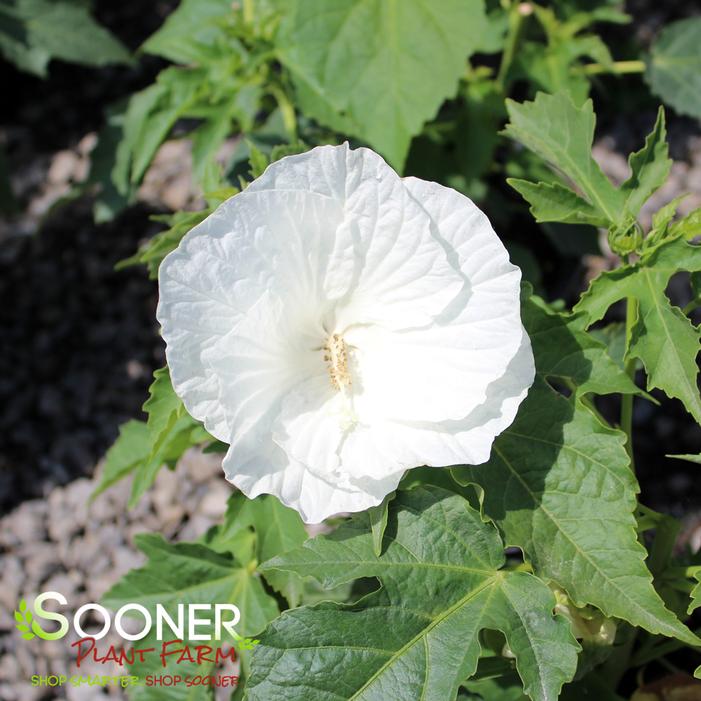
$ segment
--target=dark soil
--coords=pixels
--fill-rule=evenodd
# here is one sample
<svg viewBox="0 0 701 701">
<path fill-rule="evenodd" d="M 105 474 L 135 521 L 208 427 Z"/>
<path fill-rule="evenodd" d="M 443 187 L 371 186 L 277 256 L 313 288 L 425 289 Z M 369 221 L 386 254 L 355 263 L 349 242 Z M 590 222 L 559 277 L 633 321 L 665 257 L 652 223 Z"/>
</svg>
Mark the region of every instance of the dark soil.
<svg viewBox="0 0 701 701">
<path fill-rule="evenodd" d="M 132 253 L 145 233 L 156 231 L 143 207 L 131 208 L 109 225 L 94 226 L 89 201 L 79 201 L 59 209 L 37 237 L 16 237 L 0 245 L 0 327 L 3 333 L 0 348 L 0 511 L 11 508 L 17 501 L 45 494 L 54 486 L 89 473 L 116 437 L 119 424 L 139 414 L 154 369 L 165 363 L 155 317 L 157 288 L 140 267 L 115 273 L 113 264 Z"/>
</svg>

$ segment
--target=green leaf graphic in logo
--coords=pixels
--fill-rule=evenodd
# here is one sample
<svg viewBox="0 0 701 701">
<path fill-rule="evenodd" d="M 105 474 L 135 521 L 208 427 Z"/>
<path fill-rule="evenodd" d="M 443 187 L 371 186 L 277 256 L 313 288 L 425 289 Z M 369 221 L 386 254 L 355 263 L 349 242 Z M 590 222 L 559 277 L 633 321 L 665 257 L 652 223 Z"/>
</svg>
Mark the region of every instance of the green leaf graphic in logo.
<svg viewBox="0 0 701 701">
<path fill-rule="evenodd" d="M 29 610 L 25 600 L 21 599 L 19 603 L 19 610 L 14 610 L 15 626 L 25 640 L 30 640 L 36 637 L 35 633 L 32 630 L 33 613 Z"/>
</svg>

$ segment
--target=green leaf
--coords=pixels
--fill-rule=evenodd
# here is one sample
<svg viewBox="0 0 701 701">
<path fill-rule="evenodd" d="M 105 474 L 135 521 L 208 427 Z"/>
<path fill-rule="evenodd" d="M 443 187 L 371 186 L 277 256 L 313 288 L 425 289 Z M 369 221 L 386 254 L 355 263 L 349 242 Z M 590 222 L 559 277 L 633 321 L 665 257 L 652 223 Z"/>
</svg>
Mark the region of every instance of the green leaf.
<svg viewBox="0 0 701 701">
<path fill-rule="evenodd" d="M 135 545 L 147 556 L 147 562 L 143 567 L 130 571 L 102 597 L 102 604 L 115 610 L 129 602 L 138 602 L 154 614 L 157 602 L 166 607 L 177 607 L 177 603 L 233 603 L 241 610 L 241 621 L 236 631 L 245 636 L 257 635 L 278 612 L 274 599 L 264 592 L 259 575 L 251 572 L 230 557 L 216 552 L 201 544 L 193 543 L 169 543 L 158 534 L 143 533 L 135 535 Z"/>
<path fill-rule="evenodd" d="M 587 315 L 590 324 L 602 318 L 611 305 L 628 296 L 635 298 L 638 304 L 638 314 L 633 328 L 627 356 L 640 359 L 646 369 L 648 389 L 660 388 L 670 397 L 680 399 L 697 422 L 701 422 L 701 401 L 697 384 L 698 368 L 696 362 L 700 342 L 699 331 L 682 312 L 679 308 L 672 306 L 665 292 L 669 279 L 678 271 L 701 271 L 701 247 L 692 246 L 682 239 L 675 239 L 660 245 L 638 262 L 600 275 L 594 280 L 575 308 Z"/>
<path fill-rule="evenodd" d="M 94 195 L 93 216 L 96 223 L 111 221 L 120 212 L 127 207 L 135 194 L 135 190 L 127 185 L 122 193 L 118 190 L 113 180 L 113 171 L 119 147 L 123 137 L 123 125 L 126 105 L 123 101 L 106 109 L 105 114 L 105 124 L 99 132 L 96 145 L 90 153 L 90 169 L 88 178 L 85 184 L 85 189 Z"/>
<path fill-rule="evenodd" d="M 177 419 L 186 412 L 181 400 L 174 392 L 170 378 L 168 366 L 155 370 L 153 383 L 149 386 L 149 397 L 143 406 L 143 410 L 148 414 L 147 424 L 157 441 L 163 435 L 174 422 L 173 418 Z"/>
<path fill-rule="evenodd" d="M 279 569 L 313 577 L 328 588 L 361 576 L 380 577 L 383 587 L 353 604 L 343 605 L 326 602 L 285 612 L 262 634 L 260 646 L 254 651 L 246 697 L 251 701 L 285 698 L 291 701 L 385 700 L 404 701 L 442 701 L 455 697 L 462 681 L 474 673 L 480 653 L 479 631 L 486 628 L 502 630 L 516 657 L 516 666 L 527 694 L 534 700 L 555 700 L 563 683 L 574 676 L 578 647 L 565 620 L 552 614 L 555 598 L 545 584 L 529 573 L 503 570 L 505 562 L 503 546 L 493 525 L 485 523 L 463 497 L 439 488 L 421 488 L 398 493 L 391 505 L 383 555 L 375 556 L 367 513 L 355 516 L 330 536 L 308 540 L 302 548 L 270 561 L 261 569 Z"/>
<path fill-rule="evenodd" d="M 126 476 L 135 469 L 138 463 L 146 459 L 150 452 L 152 443 L 151 434 L 145 422 L 131 420 L 119 427 L 119 436 L 106 455 L 101 480 L 91 497 L 92 500 L 99 494 Z"/>
<path fill-rule="evenodd" d="M 697 208 L 684 217 L 673 224 L 670 228 L 670 234 L 673 236 L 680 236 L 689 240 L 701 235 L 701 208 Z"/>
<path fill-rule="evenodd" d="M 93 494 L 93 498 L 110 486 L 129 474 L 134 473 L 129 505 L 132 509 L 145 491 L 152 485 L 159 470 L 165 464 L 174 465 L 186 450 L 211 438 L 198 422 L 188 415 L 172 387 L 167 367 L 154 372 L 154 381 L 149 388 L 150 396 L 142 407 L 148 415 L 148 422 L 130 421 L 120 427 L 120 436 L 107 453 L 105 466 L 101 481 Z"/>
<path fill-rule="evenodd" d="M 144 52 L 160 56 L 176 63 L 187 64 L 199 61 L 202 55 L 202 49 L 227 40 L 222 19 L 233 18 L 234 14 L 230 0 L 182 0 L 178 7 L 169 15 L 159 30 L 149 37 L 141 47 Z"/>
<path fill-rule="evenodd" d="M 584 330 L 586 319 L 583 315 L 565 315 L 552 310 L 538 297 L 532 296 L 524 303 L 522 313 L 531 341 L 536 359 L 537 373 L 544 380 L 562 380 L 579 398 L 589 393 L 601 395 L 615 393 L 638 395 L 641 391 L 609 354 L 605 345 Z"/>
<path fill-rule="evenodd" d="M 378 0 L 291 0 L 285 6 L 285 14 L 277 40 L 280 59 L 292 74 L 302 112 L 337 131 L 358 137 L 380 152 L 399 170 L 403 167 L 411 139 L 436 112 L 444 100 L 454 95 L 460 78 L 465 72 L 467 58 L 477 49 L 487 25 L 483 0 L 416 0 L 409 2 Z"/>
<path fill-rule="evenodd" d="M 701 17 L 693 17 L 671 23 L 663 29 L 653 45 L 647 67 L 645 77 L 652 91 L 678 112 L 701 119 L 701 30 Z"/>
<path fill-rule="evenodd" d="M 0 52 L 20 69 L 45 77 L 47 64 L 52 58 L 92 66 L 100 66 L 116 63 L 131 63 L 131 56 L 125 46 L 92 18 L 85 3 L 78 0 L 0 0 Z"/>
<path fill-rule="evenodd" d="M 237 95 L 233 94 L 227 102 L 213 104 L 211 117 L 205 121 L 191 134 L 193 166 L 194 174 L 198 183 L 204 184 L 208 167 L 214 162 L 218 150 L 232 130 L 237 106 Z"/>
<path fill-rule="evenodd" d="M 203 436 L 199 424 L 187 414 L 177 419 L 168 425 L 163 434 L 157 437 L 150 430 L 149 437 L 149 452 L 144 459 L 135 465 L 131 491 L 128 505 L 130 509 L 136 505 L 141 497 L 151 486 L 161 468 L 165 465 L 173 466 L 185 452 L 189 448 L 207 440 L 208 433 Z"/>
<path fill-rule="evenodd" d="M 573 224 L 589 224 L 595 226 L 606 226 L 609 222 L 599 211 L 569 188 L 559 183 L 533 183 L 525 180 L 513 178 L 507 178 L 507 183 L 517 191 L 530 205 L 530 211 L 537 222 L 559 222 Z"/>
<path fill-rule="evenodd" d="M 631 176 L 621 185 L 620 190 L 625 196 L 625 207 L 630 214 L 636 216 L 649 197 L 666 181 L 671 169 L 672 161 L 668 155 L 667 134 L 666 130 L 664 109 L 660 106 L 652 132 L 646 137 L 644 148 L 629 155 L 629 165 L 631 169 Z"/>
<path fill-rule="evenodd" d="M 131 96 L 124 118 L 123 138 L 118 147 L 116 161 L 113 172 L 113 181 L 119 192 L 123 194 L 140 183 L 158 148 L 168 135 L 177 120 L 187 112 L 198 96 L 203 84 L 204 72 L 198 69 L 170 68 L 159 73 L 156 83 Z"/>
<path fill-rule="evenodd" d="M 165 222 L 170 228 L 157 234 L 143 245 L 136 254 L 127 259 L 121 261 L 114 267 L 118 270 L 134 265 L 143 264 L 147 266 L 150 279 L 157 279 L 159 266 L 165 256 L 177 247 L 184 235 L 202 221 L 212 212 L 214 208 L 209 208 L 195 212 L 178 211 L 172 215 L 156 216 L 153 220 Z M 237 190 L 232 189 L 230 195 L 235 194 Z"/>
<path fill-rule="evenodd" d="M 252 500 L 237 492 L 230 497 L 224 522 L 212 537 L 208 545 L 216 549 L 224 548 L 232 552 L 245 563 L 250 561 L 263 562 L 298 547 L 309 537 L 297 512 L 285 506 L 273 495 L 262 495 Z M 273 588 L 284 596 L 291 607 L 298 606 L 303 590 L 303 584 L 300 578 L 293 574 L 272 571 L 264 573 L 264 577 Z M 254 530 L 254 540 L 250 538 L 250 529 Z M 251 547 L 245 547 L 247 539 Z"/>
<path fill-rule="evenodd" d="M 152 484 L 158 472 L 164 463 L 173 463 L 190 447 L 195 444 L 193 431 L 200 425 L 188 415 L 180 399 L 173 391 L 168 368 L 164 367 L 154 372 L 154 380 L 149 389 L 149 396 L 142 409 L 149 415 L 146 424 L 149 435 L 149 451 L 136 467 L 129 504 L 132 509 L 143 494 Z"/>
<path fill-rule="evenodd" d="M 505 101 L 510 120 L 504 131 L 508 136 L 524 144 L 572 182 L 581 192 L 600 219 L 610 222 L 621 221 L 624 212 L 625 198 L 606 177 L 591 154 L 595 125 L 595 117 L 591 99 L 578 108 L 564 92 L 553 95 L 538 93 L 534 101 L 520 104 L 510 100 Z"/>
<path fill-rule="evenodd" d="M 701 607 L 701 571 L 697 571 L 694 576 L 696 580 L 696 583 L 691 593 L 691 601 L 689 605 L 687 613 L 692 614 L 697 608 Z"/>
<path fill-rule="evenodd" d="M 687 195 L 683 194 L 675 198 L 662 207 L 653 214 L 651 228 L 643 243 L 643 250 L 655 247 L 664 240 L 670 238 L 676 238 L 677 234 L 673 234 L 670 230 L 670 226 L 675 216 L 679 205 Z"/>
<path fill-rule="evenodd" d="M 488 678 L 476 681 L 470 681 L 464 685 L 467 690 L 472 693 L 468 696 L 459 696 L 458 701 L 465 699 L 481 699 L 484 701 L 526 701 L 527 698 L 523 693 L 522 687 L 516 675 L 512 674 L 507 676 L 494 678 Z"/>
<path fill-rule="evenodd" d="M 671 458 L 683 460 L 697 464 L 701 464 L 701 454 L 677 454 L 673 455 L 666 455 L 666 457 Z"/>
<path fill-rule="evenodd" d="M 387 525 L 389 509 L 389 502 L 393 499 L 395 494 L 391 493 L 384 498 L 381 504 L 368 510 L 368 514 L 370 521 L 371 530 L 373 538 L 373 548 L 376 556 L 381 555 L 384 535 Z"/>
<path fill-rule="evenodd" d="M 645 564 L 646 551 L 637 538 L 635 516 L 638 487 L 624 447 L 625 435 L 604 425 L 579 399 L 586 392 L 633 392 L 633 387 L 622 378 L 622 370 L 605 352 L 604 345 L 590 339 L 578 326 L 583 321 L 551 313 L 531 299 L 523 307 L 522 318 L 533 343 L 537 377 L 513 424 L 495 442 L 491 459 L 485 465 L 453 469 L 454 476 L 463 484 L 475 483 L 480 487 L 484 513 L 498 524 L 507 544 L 521 547 L 537 575 L 559 584 L 578 608 L 588 604 L 598 607 L 606 616 L 621 618 L 641 627 L 695 644 L 698 640 L 667 610 L 652 584 L 652 577 Z M 554 376 L 574 390 L 568 399 L 546 384 Z"/>
<path fill-rule="evenodd" d="M 250 173 L 252 178 L 256 179 L 263 173 L 270 163 L 270 158 L 259 149 L 250 141 L 248 143 L 249 149 Z"/>
<path fill-rule="evenodd" d="M 278 612 L 276 602 L 264 590 L 259 575 L 230 557 L 216 552 L 201 544 L 189 543 L 170 544 L 157 534 L 140 534 L 135 537 L 136 546 L 148 557 L 146 565 L 128 573 L 103 596 L 102 604 L 114 610 L 130 602 L 142 604 L 151 614 L 155 622 L 155 605 L 161 603 L 175 621 L 178 604 L 204 604 L 231 603 L 239 608 L 242 616 L 235 632 L 246 637 L 257 635 Z M 214 664 L 205 662 L 201 665 L 171 662 L 163 669 L 158 656 L 147 655 L 144 664 L 138 661 L 129 667 L 130 673 L 143 677 L 149 674 L 208 675 L 214 673 Z M 211 691 L 205 686 L 188 687 L 184 684 L 171 687 L 168 692 L 168 699 L 195 701 L 211 698 Z M 163 691 L 157 687 L 136 686 L 130 694 L 131 701 L 156 701 L 163 698 Z M 155 630 L 140 642 L 140 647 L 154 647 L 160 651 L 161 643 L 155 641 Z M 198 625 L 198 633 L 214 635 L 212 629 Z M 233 642 L 237 653 L 241 653 L 240 642 L 227 639 L 228 644 Z M 190 642 L 186 625 L 184 643 Z M 216 640 L 205 643 L 216 647 Z M 203 644 L 195 640 L 192 644 Z M 232 673 L 232 669 L 222 673 Z"/>
</svg>

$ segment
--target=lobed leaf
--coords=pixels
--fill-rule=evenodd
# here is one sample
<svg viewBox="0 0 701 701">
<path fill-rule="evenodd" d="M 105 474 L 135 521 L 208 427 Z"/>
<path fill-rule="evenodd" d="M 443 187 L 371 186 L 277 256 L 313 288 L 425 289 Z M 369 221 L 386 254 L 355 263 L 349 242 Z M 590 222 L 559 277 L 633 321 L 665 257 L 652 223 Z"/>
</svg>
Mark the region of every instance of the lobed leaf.
<svg viewBox="0 0 701 701">
<path fill-rule="evenodd" d="M 619 187 L 625 198 L 625 208 L 632 216 L 637 216 L 644 204 L 655 191 L 664 184 L 671 170 L 672 162 L 668 154 L 667 136 L 664 109 L 660 106 L 652 132 L 647 136 L 643 148 L 629 156 L 629 165 L 631 169 L 631 176 Z"/>
<path fill-rule="evenodd" d="M 377 576 L 383 587 L 353 604 L 322 603 L 285 612 L 262 634 L 260 646 L 254 651 L 246 698 L 252 701 L 279 698 L 322 701 L 386 699 L 440 701 L 455 697 L 462 681 L 474 673 L 480 653 L 479 633 L 483 628 L 502 630 L 516 657 L 516 666 L 527 694 L 534 700 L 555 700 L 562 685 L 574 676 L 578 647 L 565 620 L 553 614 L 554 596 L 545 584 L 529 573 L 505 570 L 504 548 L 493 525 L 485 523 L 463 497 L 436 487 L 400 491 L 390 505 L 383 554 L 376 556 L 367 514 L 358 514 L 328 537 L 309 539 L 301 548 L 269 562 L 261 567 L 312 576 L 327 588 L 361 576 Z"/>
<path fill-rule="evenodd" d="M 130 602 L 140 603 L 150 612 L 155 622 L 155 605 L 160 602 L 175 621 L 178 604 L 191 604 L 232 603 L 241 611 L 241 619 L 235 630 L 241 635 L 249 637 L 258 634 L 278 612 L 276 602 L 265 591 L 257 573 L 241 564 L 229 555 L 220 554 L 201 544 L 191 543 L 170 544 L 157 534 L 140 534 L 135 537 L 136 546 L 148 557 L 145 565 L 128 573 L 103 596 L 102 604 L 114 610 Z M 130 673 L 143 677 L 149 674 L 177 674 L 183 676 L 209 675 L 215 672 L 214 663 L 177 662 L 177 658 L 171 656 L 166 667 L 162 667 L 158 655 L 145 655 L 145 661 L 129 665 Z M 168 697 L 174 701 L 203 701 L 211 698 L 211 689 L 206 686 L 180 684 L 169 688 Z M 163 697 L 161 688 L 144 686 L 134 687 L 130 694 L 131 701 L 155 701 Z M 155 641 L 155 629 L 140 642 L 140 647 L 153 647 L 160 651 L 160 643 Z M 202 641 L 189 641 L 186 628 L 184 643 L 202 644 Z M 198 627 L 198 633 L 205 634 L 203 625 Z M 233 673 L 234 669 L 227 669 L 221 673 Z M 239 645 L 234 644 L 236 651 L 240 653 Z M 212 641 L 208 643 L 213 647 L 217 644 Z"/>
<path fill-rule="evenodd" d="M 550 95 L 538 92 L 534 101 L 520 104 L 510 100 L 505 101 L 510 120 L 505 129 L 505 134 L 522 143 L 559 171 L 575 185 L 600 218 L 610 222 L 618 222 L 624 211 L 624 197 L 607 178 L 593 158 L 591 153 L 595 124 L 595 117 L 591 100 L 587 100 L 581 107 L 576 107 L 568 95 L 561 93 Z"/>
<path fill-rule="evenodd" d="M 701 422 L 701 400 L 697 384 L 698 370 L 696 359 L 701 341 L 699 331 L 679 308 L 673 306 L 664 292 L 670 279 L 677 271 L 701 272 L 701 247 L 693 246 L 680 237 L 662 243 L 638 262 L 600 275 L 594 280 L 574 309 L 587 315 L 589 324 L 601 319 L 612 304 L 626 297 L 637 299 L 638 312 L 627 352 L 628 357 L 640 359 L 646 369 L 648 389 L 659 388 L 670 397 L 680 399 L 697 422 Z"/>
<path fill-rule="evenodd" d="M 262 495 L 254 499 L 249 499 L 238 491 L 230 497 L 224 521 L 208 541 L 208 546 L 217 550 L 224 549 L 236 553 L 237 557 L 247 564 L 252 561 L 256 563 L 265 561 L 299 547 L 309 537 L 297 512 L 285 506 L 273 495 Z M 299 605 L 303 590 L 303 583 L 297 575 L 282 572 L 266 571 L 263 576 L 273 588 L 284 596 L 291 607 Z"/>
<path fill-rule="evenodd" d="M 633 392 L 635 388 L 599 342 L 592 340 L 580 327 L 582 319 L 553 314 L 531 299 L 524 305 L 523 318 L 534 348 L 537 378 L 511 427 L 496 440 L 491 459 L 485 465 L 454 469 L 454 476 L 463 484 L 474 483 L 481 488 L 482 507 L 486 515 L 498 524 L 508 545 L 521 547 L 537 575 L 557 583 L 578 607 L 591 603 L 605 613 L 649 630 L 696 644 L 698 639 L 667 610 L 652 584 L 652 577 L 645 564 L 646 552 L 637 537 L 635 516 L 638 486 L 630 467 L 623 434 L 604 425 L 579 399 L 584 393 Z M 568 399 L 548 386 L 548 378 L 559 378 L 574 392 Z"/>
<path fill-rule="evenodd" d="M 537 222 L 559 222 L 571 224 L 589 224 L 595 226 L 606 226 L 608 221 L 599 211 L 569 188 L 559 183 L 532 182 L 515 178 L 507 178 L 507 183 L 512 187 L 531 205 L 530 211 Z"/>
<path fill-rule="evenodd" d="M 691 593 L 691 601 L 688 608 L 688 613 L 691 614 L 692 613 L 701 606 L 701 571 L 696 571 L 694 575 L 696 583 Z"/>
</svg>

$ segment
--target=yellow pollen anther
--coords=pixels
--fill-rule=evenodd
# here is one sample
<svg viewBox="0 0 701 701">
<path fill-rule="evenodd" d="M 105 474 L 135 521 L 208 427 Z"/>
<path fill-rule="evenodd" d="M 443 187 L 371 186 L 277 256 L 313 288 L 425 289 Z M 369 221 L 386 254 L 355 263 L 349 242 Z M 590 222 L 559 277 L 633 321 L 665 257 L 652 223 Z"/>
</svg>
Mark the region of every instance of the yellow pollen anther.
<svg viewBox="0 0 701 701">
<path fill-rule="evenodd" d="M 338 391 L 342 391 L 346 388 L 351 386 L 352 382 L 348 367 L 348 355 L 346 345 L 342 337 L 337 334 L 331 334 L 322 349 L 324 352 L 324 359 L 328 364 L 329 373 L 332 386 Z"/>
</svg>

